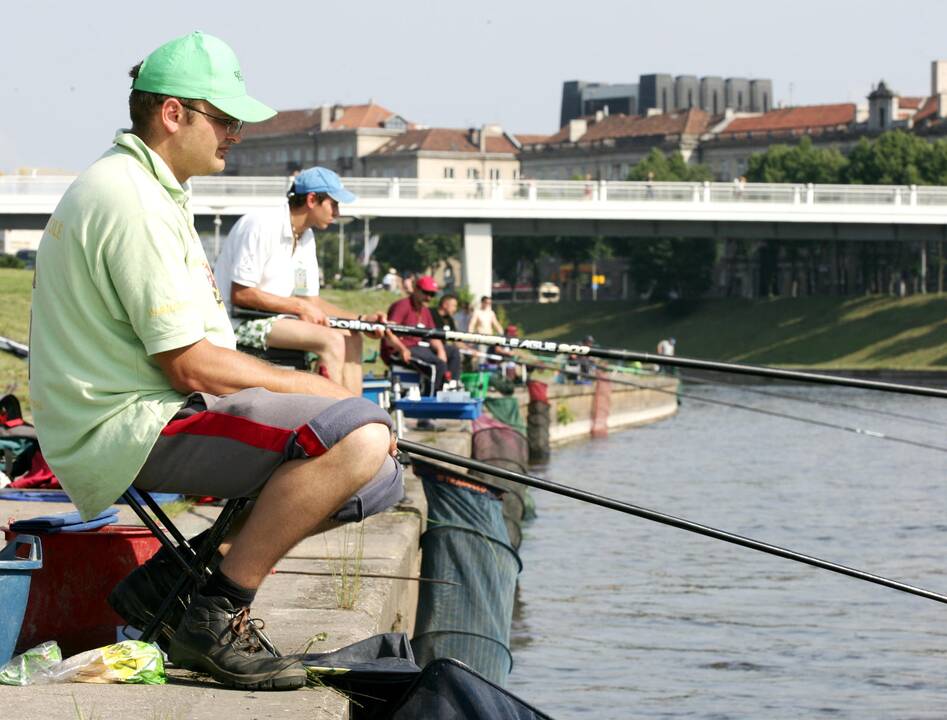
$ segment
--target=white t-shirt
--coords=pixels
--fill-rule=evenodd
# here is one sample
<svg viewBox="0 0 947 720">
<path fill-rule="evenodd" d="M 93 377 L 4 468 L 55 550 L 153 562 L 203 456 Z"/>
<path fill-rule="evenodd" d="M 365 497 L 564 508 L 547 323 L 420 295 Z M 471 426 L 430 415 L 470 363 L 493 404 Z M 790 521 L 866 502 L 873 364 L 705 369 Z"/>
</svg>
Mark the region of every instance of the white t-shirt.
<svg viewBox="0 0 947 720">
<path fill-rule="evenodd" d="M 231 289 L 234 282 L 247 287 L 255 287 L 265 292 L 283 297 L 297 296 L 318 296 L 320 289 L 319 271 L 314 233 L 309 228 L 301 235 L 293 252 L 293 236 L 288 205 L 283 207 L 255 211 L 241 217 L 229 232 L 215 266 L 214 274 L 228 313 L 232 314 Z M 232 318 L 234 329 L 245 320 Z"/>
</svg>

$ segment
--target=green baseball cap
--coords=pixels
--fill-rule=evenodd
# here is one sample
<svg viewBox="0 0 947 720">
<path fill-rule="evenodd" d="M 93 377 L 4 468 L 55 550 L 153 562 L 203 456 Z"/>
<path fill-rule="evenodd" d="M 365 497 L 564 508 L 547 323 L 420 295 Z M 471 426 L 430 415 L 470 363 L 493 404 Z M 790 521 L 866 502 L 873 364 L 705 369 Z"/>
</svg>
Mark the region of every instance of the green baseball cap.
<svg viewBox="0 0 947 720">
<path fill-rule="evenodd" d="M 275 116 L 276 111 L 247 95 L 245 84 L 236 55 L 228 45 L 214 36 L 195 31 L 161 46 L 146 57 L 132 86 L 135 90 L 190 99 L 206 100 L 232 117 L 247 122 L 259 122 Z"/>
</svg>

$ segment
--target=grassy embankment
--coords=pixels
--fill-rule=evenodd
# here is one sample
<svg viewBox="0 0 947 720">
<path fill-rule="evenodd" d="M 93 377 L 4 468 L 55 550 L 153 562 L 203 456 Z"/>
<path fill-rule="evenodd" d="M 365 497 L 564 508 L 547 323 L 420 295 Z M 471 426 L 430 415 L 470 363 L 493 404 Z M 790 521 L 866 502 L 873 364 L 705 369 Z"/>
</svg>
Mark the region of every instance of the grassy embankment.
<svg viewBox="0 0 947 720">
<path fill-rule="evenodd" d="M 729 361 L 829 369 L 880 369 L 921 371 L 926 370 L 947 371 L 947 296 L 927 295 L 899 299 L 887 297 L 835 298 L 825 297 L 747 301 L 734 299 L 700 301 L 685 308 L 636 302 L 562 303 L 548 305 L 520 304 L 507 307 L 508 317 L 532 337 L 579 341 L 590 333 L 599 345 L 653 352 L 660 337 L 676 337 L 680 355 Z M 31 271 L 0 270 L 0 335 L 27 342 Z M 398 296 L 389 292 L 327 291 L 324 297 L 357 313 L 384 309 Z M 0 389 L 16 381 L 18 395 L 28 404 L 27 371 L 24 361 L 0 352 Z M 366 340 L 366 353 L 377 347 L 377 341 Z"/>
<path fill-rule="evenodd" d="M 561 303 L 554 305 L 520 304 L 507 307 L 509 319 L 522 327 L 530 337 L 579 340 L 591 333 L 599 345 L 654 353 L 658 341 L 664 337 L 676 337 L 678 355 L 725 361 L 829 369 L 924 371 L 947 371 L 947 296 L 929 295 L 900 299 L 883 296 L 851 298 L 819 297 L 754 300 L 726 299 L 691 302 L 686 308 L 637 302 Z"/>
</svg>

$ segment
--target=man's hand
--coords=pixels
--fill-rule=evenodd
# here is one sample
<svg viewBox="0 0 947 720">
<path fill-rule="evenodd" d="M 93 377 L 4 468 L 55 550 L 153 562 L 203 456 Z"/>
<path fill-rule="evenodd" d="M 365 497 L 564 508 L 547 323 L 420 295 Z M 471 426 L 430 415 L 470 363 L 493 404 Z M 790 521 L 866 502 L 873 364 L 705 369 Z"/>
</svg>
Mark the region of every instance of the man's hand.
<svg viewBox="0 0 947 720">
<path fill-rule="evenodd" d="M 328 319 L 326 313 L 312 303 L 301 300 L 299 303 L 299 308 L 297 314 L 301 320 L 318 325 L 328 326 Z"/>
<path fill-rule="evenodd" d="M 362 316 L 362 321 L 373 323 L 387 323 L 387 318 L 385 313 L 381 312 L 375 312 L 377 313 L 366 314 Z M 382 339 L 385 335 L 385 329 L 380 329 L 364 334 L 376 339 Z"/>
<path fill-rule="evenodd" d="M 397 458 L 399 451 L 397 446 L 398 438 L 396 434 L 392 431 L 390 442 L 389 453 L 393 458 Z"/>
<path fill-rule="evenodd" d="M 412 357 L 410 349 L 407 347 L 402 347 L 399 353 L 404 364 L 409 364 Z"/>
</svg>

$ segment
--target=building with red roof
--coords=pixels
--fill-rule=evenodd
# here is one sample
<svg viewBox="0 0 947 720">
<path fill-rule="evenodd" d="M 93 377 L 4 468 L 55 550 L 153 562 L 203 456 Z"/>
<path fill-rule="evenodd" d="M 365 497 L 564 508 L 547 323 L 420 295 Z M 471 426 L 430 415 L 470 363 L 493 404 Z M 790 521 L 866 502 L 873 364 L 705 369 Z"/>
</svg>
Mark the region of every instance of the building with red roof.
<svg viewBox="0 0 947 720">
<path fill-rule="evenodd" d="M 244 128 L 241 142 L 230 149 L 226 173 L 238 175 L 289 175 L 297 170 L 315 165 L 328 167 L 343 175 L 364 175 L 361 159 L 412 127 L 403 117 L 371 101 L 360 105 L 325 105 L 315 108 L 284 110 L 265 122 L 247 124 Z"/>
<path fill-rule="evenodd" d="M 600 180 L 624 180 L 630 169 L 656 147 L 665 152 L 679 151 L 687 160 L 694 156 L 701 138 L 711 125 L 711 115 L 697 108 L 692 108 L 685 111 L 669 113 L 653 113 L 645 116 L 620 114 L 611 116 L 600 112 L 593 116 L 573 119 L 558 132 L 545 138 L 524 143 L 520 155 L 521 170 L 524 177 L 539 179 L 562 179 L 585 178 Z"/>
<path fill-rule="evenodd" d="M 513 181 L 519 178 L 519 160 L 517 156 L 522 144 L 519 139 L 496 125 L 485 125 L 479 128 L 462 129 L 442 128 L 413 128 L 396 137 L 363 158 L 364 173 L 370 177 L 394 177 L 428 179 L 462 179 L 474 181 L 491 180 Z M 483 186 L 479 184 L 474 187 L 474 192 L 483 192 Z"/>
</svg>

